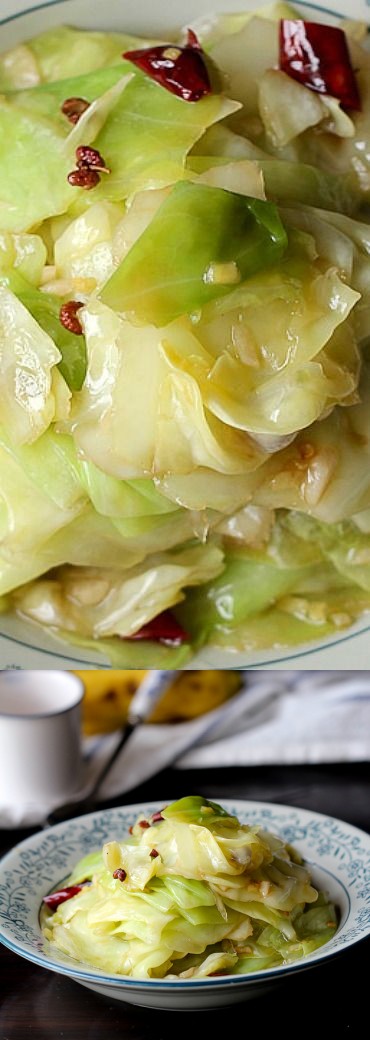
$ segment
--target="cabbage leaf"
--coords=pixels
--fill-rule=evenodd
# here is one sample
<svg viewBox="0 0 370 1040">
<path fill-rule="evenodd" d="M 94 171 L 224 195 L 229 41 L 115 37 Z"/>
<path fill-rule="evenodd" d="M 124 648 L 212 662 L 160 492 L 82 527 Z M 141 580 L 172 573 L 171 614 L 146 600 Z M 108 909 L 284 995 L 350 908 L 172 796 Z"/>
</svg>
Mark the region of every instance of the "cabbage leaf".
<svg viewBox="0 0 370 1040">
<path fill-rule="evenodd" d="M 272 204 L 202 184 L 177 183 L 164 201 L 146 230 L 131 249 L 102 291 L 101 298 L 107 305 L 128 315 L 132 314 L 140 320 L 163 326 L 180 315 L 195 311 L 209 301 L 230 292 L 229 270 L 231 273 L 231 284 L 247 278 L 281 258 L 287 246 L 286 234 L 276 209 Z"/>
</svg>

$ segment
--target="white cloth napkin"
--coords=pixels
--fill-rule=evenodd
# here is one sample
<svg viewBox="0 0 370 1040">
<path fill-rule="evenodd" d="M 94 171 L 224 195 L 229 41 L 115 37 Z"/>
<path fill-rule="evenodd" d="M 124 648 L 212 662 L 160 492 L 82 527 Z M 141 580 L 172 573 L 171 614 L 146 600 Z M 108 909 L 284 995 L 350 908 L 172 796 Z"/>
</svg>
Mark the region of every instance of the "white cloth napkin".
<svg viewBox="0 0 370 1040">
<path fill-rule="evenodd" d="M 180 769 L 237 766 L 365 761 L 370 759 L 370 672 L 312 672 L 272 671 L 267 673 L 245 671 L 241 691 L 217 709 L 189 722 L 167 725 L 142 725 L 133 735 L 112 767 L 101 788 L 100 800 L 125 794 L 170 764 Z M 84 784 L 76 794 L 76 800 L 88 793 L 89 786 L 118 740 L 117 733 L 104 737 L 85 741 Z M 49 811 L 56 806 L 50 804 L 15 807 L 0 800 L 0 826 L 10 828 L 42 823 Z"/>
</svg>

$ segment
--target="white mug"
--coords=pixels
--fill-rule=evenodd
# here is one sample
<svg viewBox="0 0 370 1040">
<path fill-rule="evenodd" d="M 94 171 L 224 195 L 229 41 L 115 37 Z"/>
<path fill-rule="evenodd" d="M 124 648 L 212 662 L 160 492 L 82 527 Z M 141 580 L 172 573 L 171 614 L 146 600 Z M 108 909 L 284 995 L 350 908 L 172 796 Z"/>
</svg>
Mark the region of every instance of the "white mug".
<svg viewBox="0 0 370 1040">
<path fill-rule="evenodd" d="M 66 801 L 76 793 L 81 782 L 82 762 L 80 709 L 85 687 L 78 677 L 67 671 L 0 671 L 0 803 L 21 820 L 24 811 L 50 806 L 56 806 Z"/>
</svg>

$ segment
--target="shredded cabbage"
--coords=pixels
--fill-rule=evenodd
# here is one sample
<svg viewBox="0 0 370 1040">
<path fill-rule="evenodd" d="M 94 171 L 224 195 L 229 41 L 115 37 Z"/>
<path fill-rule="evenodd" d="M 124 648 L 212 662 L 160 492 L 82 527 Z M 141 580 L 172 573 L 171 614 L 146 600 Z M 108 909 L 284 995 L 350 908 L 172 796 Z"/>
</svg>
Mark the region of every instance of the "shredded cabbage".
<svg viewBox="0 0 370 1040">
<path fill-rule="evenodd" d="M 184 797 L 151 817 L 138 816 L 128 840 L 107 842 L 102 853 L 88 855 L 77 865 L 67 882 L 68 886 L 82 883 L 82 890 L 64 902 L 53 913 L 45 906 L 42 913 L 43 933 L 51 953 L 54 946 L 75 959 L 108 971 L 136 978 L 193 979 L 212 975 L 243 974 L 294 962 L 311 953 L 330 939 L 338 925 L 337 910 L 326 894 L 314 887 L 310 872 L 297 851 L 275 835 L 259 828 L 241 824 L 222 807 L 199 796 Z"/>
<path fill-rule="evenodd" d="M 0 56 L 0 383 L 2 405 L 0 441 L 0 581 L 1 609 L 13 610 L 61 638 L 86 646 L 123 667 L 145 659 L 150 667 L 185 660 L 205 643 L 230 649 L 299 644 L 349 626 L 370 609 L 367 561 L 370 543 L 369 418 L 370 392 L 369 53 L 362 23 L 343 23 L 361 98 L 361 111 L 345 111 L 336 97 L 315 93 L 279 69 L 279 19 L 297 16 L 290 4 L 278 3 L 249 12 L 203 16 L 191 26 L 205 53 L 212 91 L 194 104 L 166 89 L 121 56 L 125 51 L 162 42 L 63 26 L 48 30 Z M 185 634 L 181 647 L 140 637 L 141 628 L 169 609 Z M 92 148 L 99 168 L 97 185 L 89 191 L 67 182 L 83 146 Z M 74 124 L 66 116 L 64 101 L 78 98 L 87 104 Z M 180 48 L 188 40 L 184 29 L 178 38 Z"/>
</svg>

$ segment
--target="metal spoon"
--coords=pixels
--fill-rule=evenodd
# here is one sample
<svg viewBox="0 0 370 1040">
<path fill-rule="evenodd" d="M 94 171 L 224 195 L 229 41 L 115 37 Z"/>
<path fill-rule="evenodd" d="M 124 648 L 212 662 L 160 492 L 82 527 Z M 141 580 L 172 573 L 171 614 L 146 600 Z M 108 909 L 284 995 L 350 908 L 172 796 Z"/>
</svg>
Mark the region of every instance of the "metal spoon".
<svg viewBox="0 0 370 1040">
<path fill-rule="evenodd" d="M 157 703 L 177 676 L 177 671 L 152 671 L 144 679 L 138 688 L 131 701 L 128 712 L 127 721 L 117 745 L 100 771 L 88 793 L 84 798 L 66 803 L 56 808 L 49 813 L 43 825 L 43 829 L 47 829 L 51 826 L 92 810 L 96 807 L 96 796 L 101 785 L 121 751 L 136 729 L 151 713 Z"/>
</svg>

